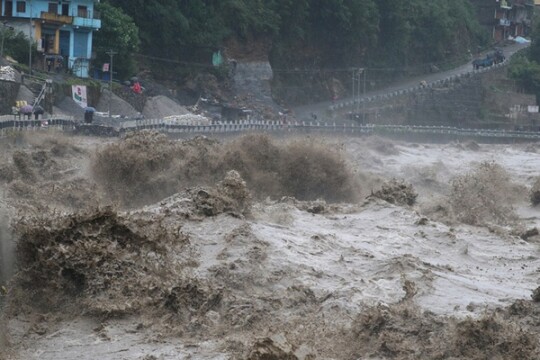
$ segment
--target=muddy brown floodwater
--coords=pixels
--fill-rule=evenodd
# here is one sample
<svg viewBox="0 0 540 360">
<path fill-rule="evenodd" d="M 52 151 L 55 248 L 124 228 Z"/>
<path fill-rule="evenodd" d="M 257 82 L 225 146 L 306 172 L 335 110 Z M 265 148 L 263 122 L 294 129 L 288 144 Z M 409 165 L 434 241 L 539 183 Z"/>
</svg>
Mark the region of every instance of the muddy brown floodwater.
<svg viewBox="0 0 540 360">
<path fill-rule="evenodd" d="M 537 144 L 512 145 L 399 143 L 376 137 L 355 138 L 275 137 L 255 134 L 225 140 L 200 137 L 176 142 L 154 131 L 131 134 L 122 139 L 74 138 L 59 134 L 38 132 L 1 139 L 0 202 L 1 282 L 0 359 L 233 359 L 517 359 L 540 359 L 539 247 L 540 208 L 533 206 L 540 161 Z"/>
</svg>

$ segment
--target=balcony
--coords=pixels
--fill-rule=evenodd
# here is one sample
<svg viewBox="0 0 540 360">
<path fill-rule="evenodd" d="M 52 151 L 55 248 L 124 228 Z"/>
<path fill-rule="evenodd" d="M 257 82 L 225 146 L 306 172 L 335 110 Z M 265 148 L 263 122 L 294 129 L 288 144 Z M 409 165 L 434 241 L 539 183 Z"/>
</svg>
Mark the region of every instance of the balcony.
<svg viewBox="0 0 540 360">
<path fill-rule="evenodd" d="M 509 26 L 511 25 L 511 21 L 508 19 L 500 19 L 499 21 L 499 25 L 504 26 Z"/>
<path fill-rule="evenodd" d="M 97 12 L 94 12 L 93 17 L 91 11 L 79 11 L 73 18 L 73 26 L 77 27 L 81 27 L 95 29 L 101 29 L 101 21 Z"/>
<path fill-rule="evenodd" d="M 73 22 L 73 17 L 69 16 L 61 15 L 55 13 L 45 12 L 41 12 L 41 17 L 39 17 L 47 22 L 49 22 L 59 24 L 72 24 Z"/>
</svg>

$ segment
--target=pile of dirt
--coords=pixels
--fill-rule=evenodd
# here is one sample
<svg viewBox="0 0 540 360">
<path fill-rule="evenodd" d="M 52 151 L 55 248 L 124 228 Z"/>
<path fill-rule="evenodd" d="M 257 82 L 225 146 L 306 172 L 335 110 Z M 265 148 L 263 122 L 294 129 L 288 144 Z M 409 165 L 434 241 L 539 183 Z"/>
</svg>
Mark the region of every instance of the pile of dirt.
<svg viewBox="0 0 540 360">
<path fill-rule="evenodd" d="M 482 162 L 465 175 L 454 178 L 451 184 L 450 203 L 456 216 L 458 221 L 472 225 L 485 225 L 489 223 L 502 224 L 507 224 L 513 221 L 516 217 L 512 207 L 509 203 L 509 199 L 512 199 L 515 187 L 510 180 L 509 174 L 499 165 L 493 162 Z"/>
<path fill-rule="evenodd" d="M 162 95 L 153 97 L 147 99 L 142 114 L 143 112 L 144 117 L 150 119 L 161 119 L 165 117 L 177 115 L 184 115 L 188 113 L 187 109 L 168 97 Z"/>
<path fill-rule="evenodd" d="M 36 96 L 32 93 L 32 91 L 25 86 L 23 85 L 24 86 L 20 86 L 17 96 L 17 100 L 23 100 L 27 102 L 28 104 L 32 104 Z"/>
<path fill-rule="evenodd" d="M 99 102 L 95 106 L 96 110 L 100 112 L 109 112 L 109 101 L 110 103 L 110 107 L 111 115 L 119 115 L 122 117 L 135 117 L 140 115 L 140 112 L 135 109 L 132 105 L 117 95 L 113 93 L 111 97 L 109 90 L 105 89 L 100 97 Z"/>
<path fill-rule="evenodd" d="M 0 66 L 0 80 L 14 82 L 18 82 L 20 77 L 20 76 L 16 70 L 11 66 Z"/>
<path fill-rule="evenodd" d="M 73 117 L 76 119 L 83 119 L 84 115 L 84 109 L 80 106 L 70 97 L 65 97 L 53 107 L 53 114 L 60 117 L 64 116 Z"/>
<path fill-rule="evenodd" d="M 392 204 L 401 205 L 406 205 L 411 206 L 415 204 L 418 195 L 411 184 L 407 184 L 402 180 L 392 179 L 382 185 L 381 189 L 374 192 L 371 196 L 384 200 Z"/>
<path fill-rule="evenodd" d="M 206 125 L 210 125 L 210 120 L 206 117 L 201 115 L 188 113 L 190 114 L 168 116 L 163 118 L 163 122 L 166 124 L 175 125 L 197 125 L 201 126 Z"/>
</svg>

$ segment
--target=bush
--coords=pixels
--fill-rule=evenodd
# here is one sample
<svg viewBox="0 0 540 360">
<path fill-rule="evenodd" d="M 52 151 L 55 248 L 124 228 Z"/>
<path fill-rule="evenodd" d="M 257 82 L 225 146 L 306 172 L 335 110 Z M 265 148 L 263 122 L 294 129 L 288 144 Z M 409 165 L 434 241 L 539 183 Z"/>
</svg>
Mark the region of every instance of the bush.
<svg viewBox="0 0 540 360">
<path fill-rule="evenodd" d="M 12 30 L 9 30 L 4 32 L 4 55 L 8 55 L 20 63 L 28 64 L 29 56 L 29 44 L 28 37 L 22 32 L 16 32 Z M 35 44 L 32 48 L 32 54 L 34 59 L 39 59 L 37 50 Z"/>
</svg>

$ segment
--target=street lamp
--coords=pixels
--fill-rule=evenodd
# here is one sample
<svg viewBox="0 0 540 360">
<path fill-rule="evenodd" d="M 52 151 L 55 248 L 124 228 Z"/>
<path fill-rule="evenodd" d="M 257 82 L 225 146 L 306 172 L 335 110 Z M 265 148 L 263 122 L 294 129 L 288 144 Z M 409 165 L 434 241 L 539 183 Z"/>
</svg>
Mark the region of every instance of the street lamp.
<svg viewBox="0 0 540 360">
<path fill-rule="evenodd" d="M 110 56 L 109 72 L 110 70 L 109 89 L 109 98 L 108 111 L 109 119 L 111 119 L 111 106 L 113 91 L 113 58 L 117 53 L 118 52 L 112 50 L 112 49 L 105 53 Z"/>
</svg>

